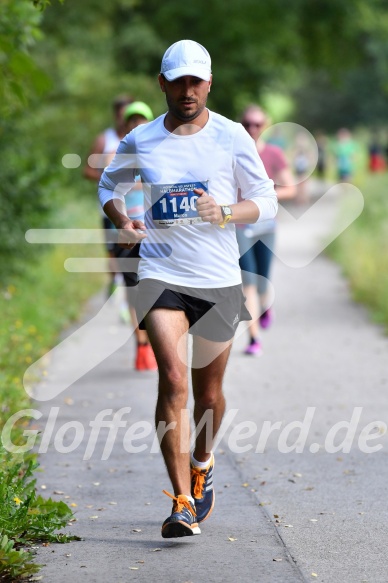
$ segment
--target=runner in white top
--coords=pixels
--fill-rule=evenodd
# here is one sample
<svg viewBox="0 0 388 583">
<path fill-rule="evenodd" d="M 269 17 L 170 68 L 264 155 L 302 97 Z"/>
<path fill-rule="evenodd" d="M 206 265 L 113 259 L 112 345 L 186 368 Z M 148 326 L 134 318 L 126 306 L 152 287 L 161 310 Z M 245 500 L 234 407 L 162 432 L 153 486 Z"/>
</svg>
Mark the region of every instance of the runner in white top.
<svg viewBox="0 0 388 583">
<path fill-rule="evenodd" d="M 139 308 L 155 354 L 159 370 L 159 390 L 155 417 L 161 449 L 174 490 L 172 514 L 163 522 L 162 536 L 166 538 L 200 534 L 199 524 L 209 516 L 214 506 L 213 472 L 214 458 L 211 448 L 225 409 L 222 381 L 234 333 L 240 319 L 249 319 L 243 301 L 234 223 L 251 223 L 275 217 L 277 200 L 272 181 L 268 179 L 253 142 L 241 126 L 207 110 L 206 103 L 212 80 L 210 57 L 206 49 L 194 41 L 184 40 L 171 45 L 163 57 L 159 84 L 166 97 L 168 112 L 151 123 L 137 128 L 121 142 L 116 156 L 101 178 L 99 194 L 104 210 L 120 231 L 120 243 L 129 247 L 141 241 Z M 146 213 L 145 222 L 128 220 L 123 197 L 133 183 L 136 174 L 140 174 L 144 187 Z M 191 373 L 194 399 L 194 420 L 197 427 L 205 414 L 206 424 L 197 432 L 193 454 L 188 454 L 189 422 L 186 409 L 188 396 L 187 333 L 193 334 Z M 237 202 L 237 192 L 240 187 L 244 201 Z"/>
<path fill-rule="evenodd" d="M 106 169 L 100 184 L 100 200 L 103 205 L 114 197 L 124 201 L 123 188 L 128 189 L 128 182 L 135 182 L 135 176 L 140 173 L 145 196 L 147 239 L 142 246 L 139 279 L 150 277 L 170 283 L 210 288 L 231 286 L 241 283 L 241 274 L 238 261 L 239 254 L 234 225 L 230 222 L 224 229 L 216 228 L 208 222 L 196 222 L 200 217 L 194 201 L 199 197 L 192 191 L 196 187 L 204 189 L 218 205 L 231 205 L 236 203 L 237 188 L 241 189 L 243 198 L 252 201 L 260 211 L 260 220 L 273 217 L 276 212 L 276 198 L 272 182 L 267 176 L 252 140 L 242 126 L 206 109 L 204 113 L 209 117 L 205 125 L 194 134 L 184 135 L 169 132 L 164 125 L 165 115 L 148 124 L 140 126 L 123 139 L 117 151 L 119 155 L 111 165 Z M 170 245 L 172 251 L 169 257 L 154 256 L 155 244 Z M 181 222 L 195 223 L 181 226 Z M 167 229 L 162 225 L 175 225 Z"/>
</svg>

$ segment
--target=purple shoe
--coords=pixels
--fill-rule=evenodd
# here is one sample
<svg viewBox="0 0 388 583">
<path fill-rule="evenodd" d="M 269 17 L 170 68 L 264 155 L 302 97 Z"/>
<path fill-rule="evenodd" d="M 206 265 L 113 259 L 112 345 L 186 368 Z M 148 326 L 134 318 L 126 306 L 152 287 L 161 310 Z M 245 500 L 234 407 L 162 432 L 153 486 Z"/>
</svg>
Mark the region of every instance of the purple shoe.
<svg viewBox="0 0 388 583">
<path fill-rule="evenodd" d="M 273 314 L 270 308 L 268 308 L 268 309 L 264 311 L 262 315 L 259 318 L 259 320 L 261 328 L 266 329 L 270 327 L 273 321 Z"/>
<path fill-rule="evenodd" d="M 247 355 L 258 356 L 262 355 L 262 348 L 261 344 L 259 340 L 253 340 L 247 347 L 243 353 Z"/>
</svg>

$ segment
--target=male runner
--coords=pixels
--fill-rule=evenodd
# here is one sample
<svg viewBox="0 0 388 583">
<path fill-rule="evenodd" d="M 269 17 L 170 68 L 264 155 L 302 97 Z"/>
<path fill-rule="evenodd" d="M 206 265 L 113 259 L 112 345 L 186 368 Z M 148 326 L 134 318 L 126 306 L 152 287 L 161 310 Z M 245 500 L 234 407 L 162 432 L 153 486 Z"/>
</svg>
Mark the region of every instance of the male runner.
<svg viewBox="0 0 388 583">
<path fill-rule="evenodd" d="M 129 247 L 141 241 L 141 255 L 138 311 L 147 330 L 159 369 L 158 395 L 155 418 L 162 453 L 174 491 L 172 513 L 163 523 L 162 536 L 166 538 L 200 534 L 199 524 L 209 516 L 214 505 L 212 442 L 220 426 L 225 407 L 222 382 L 234 334 L 239 321 L 249 319 L 242 294 L 239 255 L 234 223 L 252 223 L 274 217 L 277 210 L 277 200 L 272 181 L 267 176 L 252 140 L 242 126 L 207 109 L 206 104 L 212 81 L 210 55 L 204 47 L 192 40 L 182 40 L 169 47 L 163 56 L 159 84 L 166 97 L 168 112 L 157 119 L 132 131 L 121 143 L 116 156 L 101 178 L 99 193 L 104 210 L 120 231 L 120 243 Z M 142 177 L 145 197 L 145 223 L 128 219 L 123 198 L 138 174 Z M 197 427 L 204 415 L 209 422 L 197 431 L 194 449 L 190 460 L 189 445 L 188 391 L 187 338 L 189 333 L 193 335 L 191 372 L 194 400 L 194 420 Z M 242 194 L 242 202 L 237 202 L 238 188 Z M 212 431 L 210 437 L 207 432 L 210 424 Z"/>
</svg>

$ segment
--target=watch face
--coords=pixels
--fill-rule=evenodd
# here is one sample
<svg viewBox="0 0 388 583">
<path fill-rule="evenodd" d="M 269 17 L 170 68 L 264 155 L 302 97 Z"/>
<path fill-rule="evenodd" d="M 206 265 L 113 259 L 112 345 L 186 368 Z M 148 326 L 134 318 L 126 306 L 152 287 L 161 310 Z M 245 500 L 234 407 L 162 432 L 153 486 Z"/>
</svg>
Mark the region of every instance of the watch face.
<svg viewBox="0 0 388 583">
<path fill-rule="evenodd" d="M 226 206 L 223 207 L 223 212 L 225 216 L 230 215 L 232 215 L 232 211 L 231 211 L 230 207 Z"/>
</svg>

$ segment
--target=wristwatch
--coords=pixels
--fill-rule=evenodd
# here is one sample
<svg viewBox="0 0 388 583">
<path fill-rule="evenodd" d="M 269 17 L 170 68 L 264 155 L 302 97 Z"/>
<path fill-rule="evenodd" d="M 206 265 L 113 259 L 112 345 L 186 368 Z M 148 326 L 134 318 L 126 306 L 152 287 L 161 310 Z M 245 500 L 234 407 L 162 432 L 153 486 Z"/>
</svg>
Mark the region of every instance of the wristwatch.
<svg viewBox="0 0 388 583">
<path fill-rule="evenodd" d="M 232 216 L 232 209 L 228 206 L 222 205 L 220 206 L 221 210 L 223 219 L 223 222 L 218 225 L 222 228 L 225 228 L 225 225 L 231 220 Z"/>
</svg>

